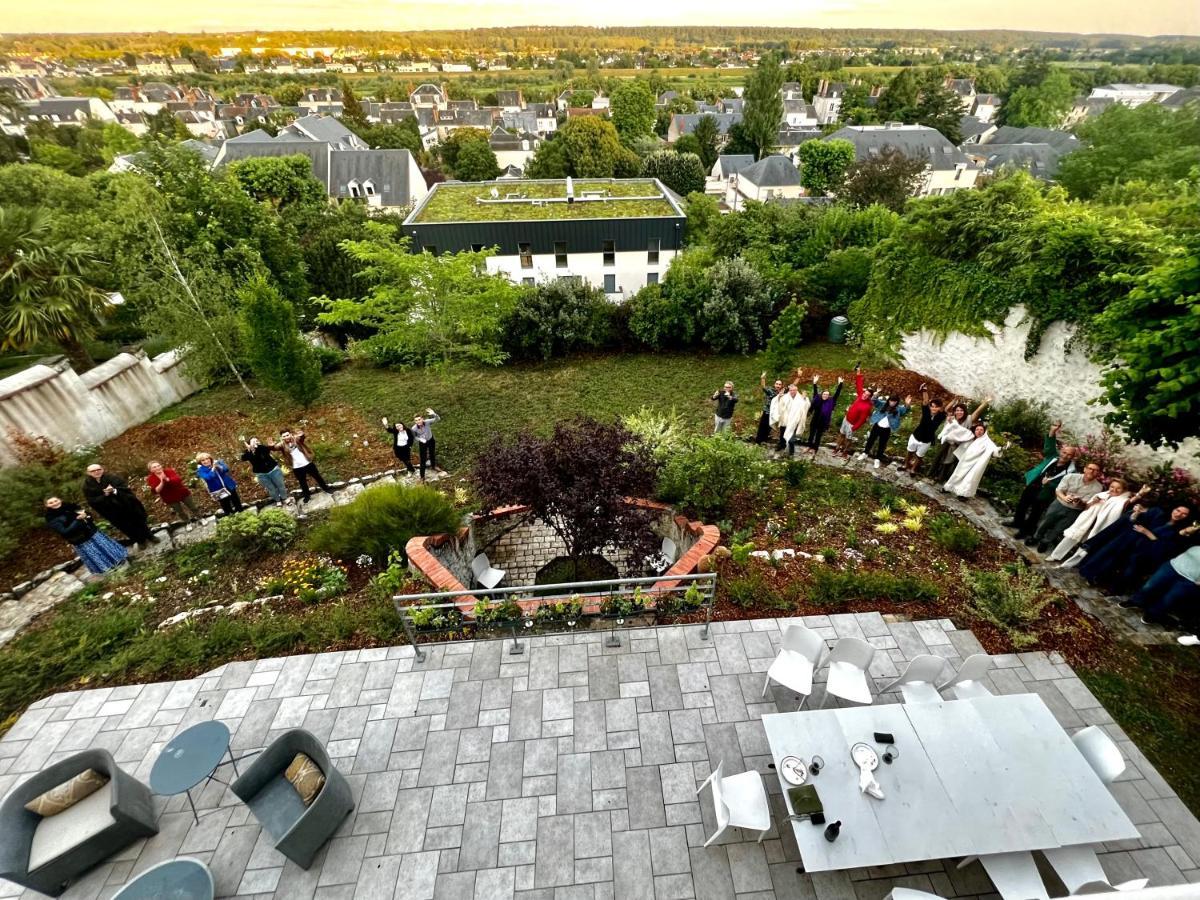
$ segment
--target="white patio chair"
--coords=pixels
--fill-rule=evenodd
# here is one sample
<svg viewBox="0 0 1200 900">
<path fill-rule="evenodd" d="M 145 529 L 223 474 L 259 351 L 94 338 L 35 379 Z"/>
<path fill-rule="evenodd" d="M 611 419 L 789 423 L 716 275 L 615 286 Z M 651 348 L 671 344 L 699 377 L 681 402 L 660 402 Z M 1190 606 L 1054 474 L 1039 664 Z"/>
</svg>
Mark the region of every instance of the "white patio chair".
<svg viewBox="0 0 1200 900">
<path fill-rule="evenodd" d="M 895 886 L 883 900 L 943 900 L 941 896 L 920 890 Z"/>
<path fill-rule="evenodd" d="M 486 554 L 480 553 L 472 560 L 470 568 L 477 582 L 487 589 L 493 589 L 505 576 L 507 571 L 498 569 L 492 567 Z"/>
<path fill-rule="evenodd" d="M 1075 733 L 1072 737 L 1072 741 L 1103 782 L 1107 784 L 1112 782 L 1124 772 L 1126 764 L 1120 750 L 1108 735 L 1099 726 L 1088 726 Z"/>
<path fill-rule="evenodd" d="M 1048 894 L 1031 852 L 1025 851 L 981 855 L 978 858 L 1002 900 L 1049 900 Z"/>
<path fill-rule="evenodd" d="M 881 689 L 881 694 L 899 685 L 904 703 L 934 703 L 943 701 L 935 685 L 946 667 L 946 660 L 942 657 L 926 654 L 915 656 L 900 677 Z"/>
<path fill-rule="evenodd" d="M 850 637 L 838 639 L 830 654 L 825 696 L 822 705 L 826 703 L 830 695 L 861 704 L 872 704 L 871 683 L 867 672 L 876 652 L 876 648 L 864 640 Z"/>
<path fill-rule="evenodd" d="M 697 797 L 706 785 L 711 785 L 711 789 L 717 821 L 717 831 L 705 842 L 704 847 L 711 845 L 729 826 L 760 831 L 759 843 L 771 828 L 770 810 L 766 791 L 759 772 L 749 771 L 726 777 L 722 775 L 723 762 L 718 764 L 709 777 L 696 790 Z"/>
<path fill-rule="evenodd" d="M 1073 896 L 1122 891 L 1140 890 L 1148 884 L 1149 878 L 1135 879 L 1115 886 L 1110 883 L 1093 848 L 1085 844 L 1064 847 L 1044 849 L 1043 854 L 1066 888 L 1069 894 Z"/>
<path fill-rule="evenodd" d="M 993 694 L 980 679 L 993 665 L 992 657 L 986 654 L 974 654 L 966 659 L 955 674 L 947 681 L 938 686 L 938 691 L 944 691 L 950 689 L 955 699 L 969 699 L 977 697 L 991 696 Z"/>
<path fill-rule="evenodd" d="M 784 629 L 781 647 L 776 658 L 768 669 L 762 693 L 764 698 L 772 680 L 801 695 L 800 708 L 804 705 L 812 691 L 813 677 L 817 668 L 821 665 L 827 653 L 827 649 L 824 639 L 814 631 L 802 625 L 789 625 Z"/>
<path fill-rule="evenodd" d="M 668 537 L 664 537 L 662 541 L 661 550 L 662 557 L 668 567 L 676 562 L 678 558 L 678 548 L 674 541 Z"/>
</svg>

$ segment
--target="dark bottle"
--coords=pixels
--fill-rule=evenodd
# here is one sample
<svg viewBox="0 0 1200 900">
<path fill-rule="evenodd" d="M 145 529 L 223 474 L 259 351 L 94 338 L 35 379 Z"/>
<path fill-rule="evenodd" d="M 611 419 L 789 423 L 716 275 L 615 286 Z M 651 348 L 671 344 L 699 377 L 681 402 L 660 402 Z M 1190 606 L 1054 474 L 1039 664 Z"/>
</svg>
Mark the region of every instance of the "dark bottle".
<svg viewBox="0 0 1200 900">
<path fill-rule="evenodd" d="M 836 840 L 840 833 L 841 825 L 840 819 L 827 826 L 824 832 L 824 836 L 826 840 L 832 842 Z"/>
</svg>

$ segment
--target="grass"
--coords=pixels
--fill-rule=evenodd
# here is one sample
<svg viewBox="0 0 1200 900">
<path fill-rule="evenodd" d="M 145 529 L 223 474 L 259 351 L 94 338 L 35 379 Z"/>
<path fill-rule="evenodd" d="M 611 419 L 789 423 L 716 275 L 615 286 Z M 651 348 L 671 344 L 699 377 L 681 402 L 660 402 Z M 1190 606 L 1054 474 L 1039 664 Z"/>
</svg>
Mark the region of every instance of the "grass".
<svg viewBox="0 0 1200 900">
<path fill-rule="evenodd" d="M 536 203 L 536 201 L 566 197 L 565 180 L 498 183 L 439 184 L 408 221 L 423 224 L 452 222 L 513 221 L 680 216 L 679 212 L 652 180 L 626 179 L 574 180 L 574 194 L 578 198 L 589 192 L 602 192 L 607 199 L 601 201 Z M 495 202 L 490 193 L 495 188 L 500 199 L 521 199 L 532 202 Z"/>
</svg>

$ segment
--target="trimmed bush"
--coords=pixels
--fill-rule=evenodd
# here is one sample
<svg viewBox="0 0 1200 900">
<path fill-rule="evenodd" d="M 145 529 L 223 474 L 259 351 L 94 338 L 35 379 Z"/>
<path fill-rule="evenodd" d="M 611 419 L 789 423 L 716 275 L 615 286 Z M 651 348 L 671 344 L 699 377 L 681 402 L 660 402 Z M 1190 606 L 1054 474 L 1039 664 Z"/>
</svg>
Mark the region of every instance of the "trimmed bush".
<svg viewBox="0 0 1200 900">
<path fill-rule="evenodd" d="M 218 555 L 229 558 L 247 559 L 264 553 L 276 552 L 289 546 L 295 538 L 297 527 L 296 519 L 282 510 L 273 508 L 260 511 L 250 509 L 219 519 L 216 528 L 215 543 Z"/>
<path fill-rule="evenodd" d="M 407 487 L 396 483 L 368 487 L 350 503 L 333 509 L 328 521 L 314 531 L 309 541 L 313 549 L 339 559 L 353 559 L 365 554 L 375 560 L 387 560 L 392 552 L 403 554 L 406 543 L 412 536 L 452 532 L 458 528 L 461 520 L 451 500 L 437 490 L 427 486 Z"/>
<path fill-rule="evenodd" d="M 666 462 L 659 479 L 659 494 L 667 501 L 680 503 L 703 514 L 724 512 L 736 492 L 760 485 L 764 479 L 765 463 L 758 448 L 738 440 L 726 432 L 712 436 L 694 438 L 685 449 L 671 456 Z"/>
</svg>

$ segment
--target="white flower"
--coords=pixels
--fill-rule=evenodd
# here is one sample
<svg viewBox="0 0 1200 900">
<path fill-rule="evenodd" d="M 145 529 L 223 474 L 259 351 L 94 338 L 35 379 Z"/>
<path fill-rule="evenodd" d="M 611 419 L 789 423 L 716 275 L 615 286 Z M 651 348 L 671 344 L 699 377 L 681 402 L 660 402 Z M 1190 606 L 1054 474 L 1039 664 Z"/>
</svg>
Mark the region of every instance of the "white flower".
<svg viewBox="0 0 1200 900">
<path fill-rule="evenodd" d="M 199 574 L 203 576 L 205 575 L 209 575 L 211 571 L 207 569 L 203 569 Z"/>
<path fill-rule="evenodd" d="M 155 579 L 156 583 L 165 583 L 167 580 L 167 576 L 163 575 Z"/>
<path fill-rule="evenodd" d="M 111 599 L 114 595 L 114 591 L 108 591 L 101 596 L 101 600 L 107 600 Z"/>
</svg>

